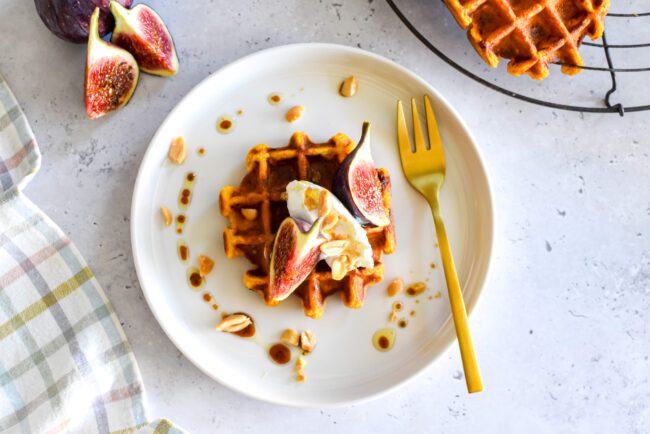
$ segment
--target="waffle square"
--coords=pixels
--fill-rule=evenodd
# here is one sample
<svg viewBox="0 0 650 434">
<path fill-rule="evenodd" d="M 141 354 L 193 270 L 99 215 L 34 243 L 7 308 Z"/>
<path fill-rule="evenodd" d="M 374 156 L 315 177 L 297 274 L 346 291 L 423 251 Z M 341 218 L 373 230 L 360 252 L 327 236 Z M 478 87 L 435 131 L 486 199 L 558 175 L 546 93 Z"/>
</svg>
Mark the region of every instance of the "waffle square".
<svg viewBox="0 0 650 434">
<path fill-rule="evenodd" d="M 289 216 L 286 203 L 286 185 L 293 180 L 306 180 L 331 190 L 334 177 L 340 165 L 355 146 L 354 142 L 341 132 L 324 143 L 313 143 L 305 133 L 293 133 L 287 147 L 271 148 L 263 144 L 253 147 L 248 153 L 246 160 L 247 172 L 239 186 L 226 186 L 221 190 L 219 201 L 221 213 L 229 220 L 230 226 L 225 229 L 223 234 L 225 254 L 230 258 L 245 256 L 254 267 L 244 273 L 243 281 L 246 287 L 261 294 L 268 305 L 272 305 L 269 294 L 269 265 L 275 233 L 283 220 Z M 391 184 L 388 172 L 384 169 L 377 169 L 381 182 L 384 205 L 390 214 L 390 224 L 384 228 L 364 227 L 373 251 L 374 267 L 358 269 L 350 272 L 340 281 L 334 280 L 328 265 L 323 260 L 294 293 L 302 300 L 305 315 L 314 318 L 320 318 L 323 314 L 327 297 L 339 292 L 345 305 L 352 308 L 362 308 L 367 288 L 383 280 L 383 255 L 393 253 L 395 246 L 394 222 L 391 206 Z M 258 210 L 254 220 L 246 219 L 240 211 L 245 208 Z"/>
<path fill-rule="evenodd" d="M 539 80 L 549 75 L 548 64 L 556 62 L 568 65 L 582 66 L 584 62 L 579 52 L 579 47 L 584 37 L 588 35 L 593 39 L 601 38 L 604 28 L 604 19 L 609 7 L 609 0 L 443 0 L 462 28 L 466 28 L 469 40 L 479 54 L 489 66 L 496 67 L 500 62 L 500 58 L 509 59 L 508 72 L 514 75 L 528 74 L 532 78 Z M 562 66 L 562 72 L 571 76 L 579 73 L 582 69 L 569 66 Z"/>
</svg>

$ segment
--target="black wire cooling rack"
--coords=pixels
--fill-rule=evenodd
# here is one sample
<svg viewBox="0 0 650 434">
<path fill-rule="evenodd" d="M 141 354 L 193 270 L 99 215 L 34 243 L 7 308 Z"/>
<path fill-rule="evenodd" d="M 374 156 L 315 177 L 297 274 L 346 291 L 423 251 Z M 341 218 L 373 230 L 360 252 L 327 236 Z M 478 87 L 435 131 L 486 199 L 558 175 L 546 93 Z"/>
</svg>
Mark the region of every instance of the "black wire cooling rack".
<svg viewBox="0 0 650 434">
<path fill-rule="evenodd" d="M 576 95 L 566 96 L 557 102 L 534 96 L 526 93 L 525 84 L 517 83 L 517 90 L 495 83 L 497 79 L 490 75 L 490 70 L 477 71 L 477 67 L 471 68 L 460 64 L 459 59 L 463 54 L 467 57 L 467 51 L 457 54 L 455 59 L 444 52 L 440 45 L 434 44 L 435 35 L 425 35 L 426 29 L 432 25 L 431 21 L 422 21 L 417 11 L 408 15 L 404 10 L 410 6 L 409 0 L 385 0 L 406 27 L 431 51 L 462 74 L 491 89 L 516 99 L 555 109 L 595 113 L 618 113 L 621 117 L 627 112 L 637 112 L 650 110 L 650 104 L 634 104 L 626 105 L 621 102 L 613 103 L 611 99 L 615 92 L 627 82 L 627 78 L 634 74 L 631 92 L 644 94 L 650 102 L 650 73 L 650 66 L 615 66 L 611 50 L 625 50 L 627 59 L 632 58 L 650 65 L 650 49 L 650 42 L 638 42 L 632 37 L 633 43 L 608 44 L 606 31 L 598 42 L 583 42 L 582 46 L 601 51 L 603 66 L 587 65 L 583 66 L 567 65 L 595 73 L 608 75 L 608 81 L 598 80 L 605 87 L 601 89 L 588 89 L 590 95 L 603 95 L 594 100 L 593 106 L 584 105 Z M 630 39 L 630 33 L 636 25 L 643 29 L 650 29 L 650 12 L 636 13 L 621 13 L 614 11 L 607 15 L 605 29 L 611 32 L 614 28 L 618 33 L 623 32 L 626 39 Z M 572 80 L 580 80 L 585 72 L 573 77 L 566 77 L 562 86 L 573 86 Z M 543 85 L 543 81 L 534 85 L 528 77 L 518 77 L 519 81 L 526 80 L 530 87 Z M 624 24 L 612 23 L 615 19 Z M 643 23 L 631 22 L 644 19 Z M 433 6 L 432 2 L 423 7 Z M 458 34 L 465 35 L 462 29 Z M 558 66 L 566 66 L 559 62 Z M 537 86 L 537 94 L 541 93 Z M 590 53 L 593 59 L 594 53 Z M 616 6 L 620 6 L 618 1 Z"/>
</svg>

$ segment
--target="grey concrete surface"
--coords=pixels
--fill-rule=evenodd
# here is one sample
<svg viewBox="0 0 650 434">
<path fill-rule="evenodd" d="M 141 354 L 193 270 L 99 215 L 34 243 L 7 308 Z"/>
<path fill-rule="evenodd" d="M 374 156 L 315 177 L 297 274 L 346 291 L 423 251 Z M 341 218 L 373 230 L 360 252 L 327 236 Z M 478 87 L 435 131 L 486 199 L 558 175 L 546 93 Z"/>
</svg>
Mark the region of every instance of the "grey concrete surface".
<svg viewBox="0 0 650 434">
<path fill-rule="evenodd" d="M 115 307 L 140 364 L 153 417 L 168 417 L 192 433 L 305 432 L 549 433 L 650 432 L 650 341 L 647 331 L 650 303 L 650 112 L 619 116 L 574 113 L 544 108 L 507 98 L 460 75 L 424 48 L 398 20 L 383 0 L 331 2 L 321 1 L 149 1 L 167 21 L 181 58 L 181 74 L 169 80 L 144 75 L 129 108 L 94 122 L 86 120 L 82 106 L 85 47 L 65 43 L 48 34 L 30 0 L 0 0 L 0 69 L 23 106 L 43 152 L 43 168 L 25 192 L 56 221 L 80 248 Z M 132 262 L 129 231 L 130 200 L 138 166 L 153 133 L 169 111 L 197 83 L 218 68 L 242 56 L 267 47 L 305 41 L 332 42 L 364 48 L 394 60 L 418 73 L 440 90 L 465 119 L 483 151 L 494 188 L 497 217 L 496 247 L 491 278 L 471 322 L 487 390 L 473 397 L 466 394 L 457 347 L 453 347 L 417 381 L 381 399 L 366 404 L 333 410 L 296 410 L 254 401 L 213 382 L 187 361 L 161 331 L 142 297 Z M 442 31 L 440 41 L 491 80 L 515 84 L 500 70 L 486 71 L 443 6 L 422 0 L 409 2 L 428 12 Z M 552 90 L 564 86 L 571 98 L 583 91 L 586 103 L 597 104 L 603 93 L 602 75 L 587 73 L 572 79 L 560 75 L 556 68 L 547 84 L 518 78 L 515 87 L 562 100 L 565 94 Z M 647 75 L 631 96 L 650 102 Z"/>
</svg>

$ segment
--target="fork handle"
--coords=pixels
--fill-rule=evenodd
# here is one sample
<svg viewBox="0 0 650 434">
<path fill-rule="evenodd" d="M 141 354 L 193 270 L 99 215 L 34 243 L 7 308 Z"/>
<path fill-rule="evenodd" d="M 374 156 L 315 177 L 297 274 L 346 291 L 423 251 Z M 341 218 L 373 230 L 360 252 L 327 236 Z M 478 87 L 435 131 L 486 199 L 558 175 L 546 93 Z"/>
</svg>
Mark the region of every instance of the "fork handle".
<svg viewBox="0 0 650 434">
<path fill-rule="evenodd" d="M 483 391 L 483 385 L 477 359 L 475 353 L 462 293 L 458 278 L 456 269 L 446 231 L 440 212 L 437 195 L 431 195 L 429 202 L 432 210 L 448 291 L 452 315 L 459 344 L 468 392 L 472 393 Z"/>
</svg>

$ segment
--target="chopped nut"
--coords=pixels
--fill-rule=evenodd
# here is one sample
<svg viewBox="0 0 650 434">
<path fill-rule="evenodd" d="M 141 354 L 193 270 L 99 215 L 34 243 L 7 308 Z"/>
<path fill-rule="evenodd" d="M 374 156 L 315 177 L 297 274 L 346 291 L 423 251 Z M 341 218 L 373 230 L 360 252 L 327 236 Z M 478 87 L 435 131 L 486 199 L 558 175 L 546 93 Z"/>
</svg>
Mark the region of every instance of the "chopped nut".
<svg viewBox="0 0 650 434">
<path fill-rule="evenodd" d="M 288 110 L 285 117 L 288 122 L 294 122 L 298 120 L 302 115 L 305 109 L 305 107 L 301 105 L 297 105 L 299 106 L 295 106 Z"/>
<path fill-rule="evenodd" d="M 439 299 L 442 297 L 442 293 L 439 291 L 438 291 L 434 294 L 434 298 Z"/>
<path fill-rule="evenodd" d="M 358 79 L 353 75 L 346 78 L 341 84 L 339 90 L 339 94 L 344 97 L 349 97 L 353 96 L 357 93 L 358 83 Z"/>
<path fill-rule="evenodd" d="M 243 330 L 251 324 L 251 319 L 247 316 L 243 314 L 236 314 L 227 316 L 220 321 L 220 323 L 216 326 L 216 330 L 224 332 L 233 333 Z"/>
<path fill-rule="evenodd" d="M 297 382 L 304 382 L 306 380 L 306 376 L 302 374 L 298 374 L 296 378 Z"/>
<path fill-rule="evenodd" d="M 388 295 L 391 297 L 393 297 L 402 291 L 404 284 L 402 279 L 401 278 L 397 278 L 390 283 L 387 289 Z"/>
<path fill-rule="evenodd" d="M 389 322 L 393 322 L 397 320 L 397 314 L 393 309 L 389 315 L 389 319 L 388 317 Z"/>
<path fill-rule="evenodd" d="M 246 220 L 253 221 L 257 219 L 258 214 L 258 210 L 254 208 L 242 208 L 241 211 L 242 214 Z"/>
<path fill-rule="evenodd" d="M 169 226 L 172 224 L 173 220 L 173 216 L 169 208 L 163 206 L 162 208 L 161 206 L 161 212 L 165 226 Z"/>
<path fill-rule="evenodd" d="M 308 362 L 307 362 L 306 358 L 302 355 L 300 355 L 297 359 L 295 365 L 295 370 L 298 374 L 302 374 L 304 373 L 304 369 L 307 365 Z"/>
<path fill-rule="evenodd" d="M 214 266 L 214 261 L 210 258 L 207 256 L 203 255 L 199 255 L 198 260 L 198 264 L 199 274 L 203 277 L 204 277 L 209 274 L 212 270 Z"/>
<path fill-rule="evenodd" d="M 339 256 L 347 248 L 349 244 L 349 240 L 334 240 L 332 241 L 327 241 L 320 245 L 320 250 L 324 255 L 332 257 L 333 256 Z"/>
<path fill-rule="evenodd" d="M 299 346 L 300 340 L 300 336 L 296 330 L 291 328 L 283 331 L 280 340 L 284 343 L 291 346 L 295 346 L 295 347 Z"/>
<path fill-rule="evenodd" d="M 180 165 L 185 161 L 187 154 L 187 148 L 186 143 L 184 137 L 180 136 L 173 139 L 168 152 L 168 158 L 172 163 Z"/>
<path fill-rule="evenodd" d="M 317 341 L 313 334 L 310 330 L 306 330 L 301 333 L 300 338 L 300 346 L 304 352 L 312 352 L 315 347 Z"/>
</svg>

